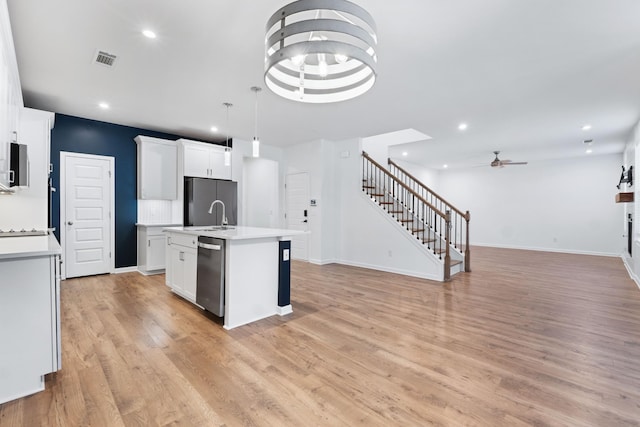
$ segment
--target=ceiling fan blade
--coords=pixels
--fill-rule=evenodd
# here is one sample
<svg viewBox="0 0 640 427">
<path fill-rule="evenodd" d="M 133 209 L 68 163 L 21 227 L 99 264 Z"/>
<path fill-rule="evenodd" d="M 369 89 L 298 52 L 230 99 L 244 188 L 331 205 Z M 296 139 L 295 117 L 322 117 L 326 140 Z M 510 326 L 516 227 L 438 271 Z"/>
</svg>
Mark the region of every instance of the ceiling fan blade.
<svg viewBox="0 0 640 427">
<path fill-rule="evenodd" d="M 508 162 L 510 163 L 506 163 L 505 165 L 526 165 L 529 163 L 527 162 Z M 504 161 L 502 162 L 504 163 Z"/>
</svg>

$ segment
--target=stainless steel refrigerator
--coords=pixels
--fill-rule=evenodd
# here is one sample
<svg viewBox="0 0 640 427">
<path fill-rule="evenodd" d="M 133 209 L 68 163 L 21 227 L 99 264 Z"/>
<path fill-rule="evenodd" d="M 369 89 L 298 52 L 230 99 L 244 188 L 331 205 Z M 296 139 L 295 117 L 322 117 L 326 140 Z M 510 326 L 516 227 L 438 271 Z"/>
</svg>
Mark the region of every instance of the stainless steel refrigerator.
<svg viewBox="0 0 640 427">
<path fill-rule="evenodd" d="M 233 181 L 190 177 L 184 177 L 184 226 L 193 226 L 220 225 L 222 217 L 222 208 L 219 203 L 215 205 L 212 214 L 208 214 L 209 207 L 214 200 L 221 200 L 224 204 L 229 225 L 237 225 L 237 182 Z"/>
</svg>

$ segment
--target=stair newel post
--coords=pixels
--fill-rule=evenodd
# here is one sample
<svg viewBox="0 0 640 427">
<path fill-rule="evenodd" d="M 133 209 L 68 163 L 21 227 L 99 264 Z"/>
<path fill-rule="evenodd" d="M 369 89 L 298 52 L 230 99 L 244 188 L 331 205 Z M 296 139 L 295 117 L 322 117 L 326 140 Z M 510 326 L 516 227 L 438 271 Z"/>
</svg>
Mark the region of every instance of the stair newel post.
<svg viewBox="0 0 640 427">
<path fill-rule="evenodd" d="M 470 253 L 469 232 L 470 212 L 466 211 L 465 217 L 466 223 L 466 233 L 465 254 L 465 272 L 471 272 L 470 261 Z"/>
<path fill-rule="evenodd" d="M 451 218 L 451 211 L 447 209 L 445 216 L 445 248 L 444 271 L 444 280 L 449 282 L 451 273 L 450 246 L 450 240 Z"/>
</svg>

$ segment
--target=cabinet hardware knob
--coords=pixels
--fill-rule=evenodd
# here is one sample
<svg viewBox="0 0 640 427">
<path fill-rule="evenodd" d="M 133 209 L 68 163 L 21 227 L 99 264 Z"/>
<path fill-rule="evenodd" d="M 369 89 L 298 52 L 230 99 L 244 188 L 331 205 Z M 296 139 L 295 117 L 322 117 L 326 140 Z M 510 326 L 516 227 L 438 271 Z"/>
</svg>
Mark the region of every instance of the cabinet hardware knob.
<svg viewBox="0 0 640 427">
<path fill-rule="evenodd" d="M 73 222 L 72 221 L 68 221 L 67 223 L 69 226 L 73 225 Z"/>
</svg>

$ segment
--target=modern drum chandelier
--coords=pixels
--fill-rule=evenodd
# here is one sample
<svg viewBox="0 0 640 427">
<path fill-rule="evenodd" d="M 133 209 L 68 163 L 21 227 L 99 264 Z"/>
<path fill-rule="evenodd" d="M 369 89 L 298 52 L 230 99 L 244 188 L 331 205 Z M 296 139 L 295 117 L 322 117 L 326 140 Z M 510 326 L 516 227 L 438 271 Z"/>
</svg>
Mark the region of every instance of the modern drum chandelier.
<svg viewBox="0 0 640 427">
<path fill-rule="evenodd" d="M 377 59 L 376 51 L 377 41 L 375 22 L 368 12 L 354 3 L 344 0 L 299 0 L 285 6 L 272 15 L 266 26 L 265 51 L 265 84 L 276 94 L 291 100 L 309 103 L 330 103 L 351 99 L 367 92 L 375 84 Z"/>
</svg>

